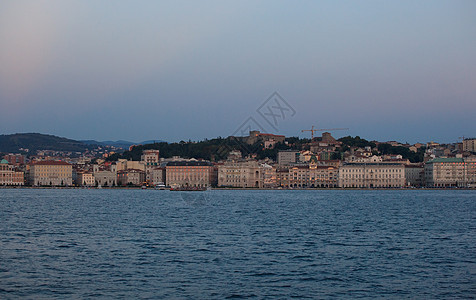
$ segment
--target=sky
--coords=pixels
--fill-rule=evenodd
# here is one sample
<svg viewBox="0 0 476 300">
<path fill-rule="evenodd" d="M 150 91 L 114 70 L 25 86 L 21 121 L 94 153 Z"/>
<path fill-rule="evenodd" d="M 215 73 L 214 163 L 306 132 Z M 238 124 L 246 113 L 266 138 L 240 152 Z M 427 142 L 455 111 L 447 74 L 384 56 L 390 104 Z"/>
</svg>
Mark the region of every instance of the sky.
<svg viewBox="0 0 476 300">
<path fill-rule="evenodd" d="M 330 132 L 337 137 L 350 135 L 380 141 L 396 140 L 409 143 L 433 141 L 456 143 L 460 137 L 476 137 L 476 0 L 325 1 L 165 1 L 29 0 L 3 0 L 0 5 L 0 134 L 36 132 L 78 139 L 145 141 L 150 140 L 180 141 L 229 136 L 252 129 L 289 136 L 309 137 L 309 132 L 300 132 L 313 126 L 320 129 L 349 128 Z"/>
</svg>

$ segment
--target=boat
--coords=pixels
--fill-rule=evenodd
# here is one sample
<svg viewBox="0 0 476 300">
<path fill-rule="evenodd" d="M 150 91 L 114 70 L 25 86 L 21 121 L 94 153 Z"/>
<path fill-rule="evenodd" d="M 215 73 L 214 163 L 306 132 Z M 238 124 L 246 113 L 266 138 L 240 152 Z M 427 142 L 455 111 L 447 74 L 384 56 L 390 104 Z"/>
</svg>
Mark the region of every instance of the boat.
<svg viewBox="0 0 476 300">
<path fill-rule="evenodd" d="M 160 183 L 156 185 L 155 188 L 157 190 L 166 190 L 166 188 L 165 184 L 161 183 Z"/>
</svg>

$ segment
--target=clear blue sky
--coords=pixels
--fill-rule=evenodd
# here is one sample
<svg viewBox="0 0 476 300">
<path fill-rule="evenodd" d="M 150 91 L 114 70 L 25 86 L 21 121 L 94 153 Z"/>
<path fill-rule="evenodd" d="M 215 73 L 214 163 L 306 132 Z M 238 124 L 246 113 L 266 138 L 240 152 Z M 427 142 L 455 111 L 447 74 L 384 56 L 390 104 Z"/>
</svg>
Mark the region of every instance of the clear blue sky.
<svg viewBox="0 0 476 300">
<path fill-rule="evenodd" d="M 352 135 L 381 140 L 455 142 L 459 136 L 476 136 L 476 0 L 416 1 L 99 1 L 79 1 L 3 0 L 0 5 L 0 133 L 41 132 L 77 139 L 124 139 L 136 142 L 151 139 L 174 141 L 231 135 L 248 117 L 253 117 L 266 131 L 292 136 L 303 135 L 300 131 L 313 125 L 320 128 L 349 127 L 348 131 L 336 131 L 335 136 Z M 273 130 L 255 111 L 274 91 L 278 91 L 296 112 L 294 116 L 288 116 Z"/>
</svg>

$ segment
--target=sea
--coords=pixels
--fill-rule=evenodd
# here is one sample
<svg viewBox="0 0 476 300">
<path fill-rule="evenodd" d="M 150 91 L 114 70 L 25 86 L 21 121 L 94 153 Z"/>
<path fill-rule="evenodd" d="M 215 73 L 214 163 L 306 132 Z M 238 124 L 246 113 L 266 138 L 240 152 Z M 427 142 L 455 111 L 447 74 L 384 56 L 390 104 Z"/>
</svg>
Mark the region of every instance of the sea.
<svg viewBox="0 0 476 300">
<path fill-rule="evenodd" d="M 468 299 L 476 297 L 476 191 L 464 190 L 215 190 L 199 192 L 113 189 L 0 189 L 0 299 L 315 299 Z"/>
</svg>

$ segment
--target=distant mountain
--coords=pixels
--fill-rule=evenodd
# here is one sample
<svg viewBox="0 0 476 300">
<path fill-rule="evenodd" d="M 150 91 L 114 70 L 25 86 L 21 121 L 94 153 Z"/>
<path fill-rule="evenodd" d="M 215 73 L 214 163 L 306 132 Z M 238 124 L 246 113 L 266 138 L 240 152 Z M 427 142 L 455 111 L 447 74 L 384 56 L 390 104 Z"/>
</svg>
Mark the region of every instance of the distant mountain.
<svg viewBox="0 0 476 300">
<path fill-rule="evenodd" d="M 56 136 L 37 133 L 16 133 L 18 134 L 0 135 L 0 152 L 8 152 L 19 153 L 21 148 L 25 149 L 29 149 L 30 153 L 33 153 L 38 150 L 68 151 L 75 152 L 82 152 L 92 147 L 79 141 Z"/>
<path fill-rule="evenodd" d="M 165 141 L 157 140 L 151 140 L 145 141 L 138 143 L 136 143 L 128 141 L 121 140 L 115 141 L 105 141 L 85 140 L 81 140 L 81 142 L 82 142 L 89 145 L 112 146 L 128 150 L 130 146 L 134 145 L 138 145 L 141 144 L 141 145 L 157 143 L 163 142 Z"/>
<path fill-rule="evenodd" d="M 30 153 L 34 153 L 38 150 L 68 151 L 75 152 L 83 152 L 86 150 L 95 148 L 97 146 L 113 146 L 127 150 L 128 150 L 131 145 L 146 144 L 151 144 L 155 142 L 159 143 L 164 141 L 158 140 L 151 140 L 138 143 L 123 140 L 113 141 L 103 141 L 87 140 L 79 141 L 57 136 L 37 133 L 16 133 L 18 134 L 0 135 L 0 152 L 4 152 L 19 153 L 21 148 L 25 149 L 29 149 Z"/>
</svg>

